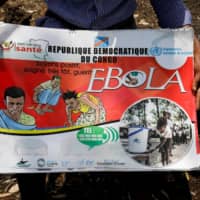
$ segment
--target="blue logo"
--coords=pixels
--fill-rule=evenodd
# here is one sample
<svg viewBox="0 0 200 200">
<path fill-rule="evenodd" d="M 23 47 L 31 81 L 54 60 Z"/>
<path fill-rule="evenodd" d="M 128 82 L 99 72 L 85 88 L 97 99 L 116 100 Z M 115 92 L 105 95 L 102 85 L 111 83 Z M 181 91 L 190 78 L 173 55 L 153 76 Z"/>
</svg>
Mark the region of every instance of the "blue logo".
<svg viewBox="0 0 200 200">
<path fill-rule="evenodd" d="M 108 47 L 109 43 L 109 38 L 104 36 L 97 36 L 95 40 L 94 48 L 95 47 Z"/>
<path fill-rule="evenodd" d="M 149 51 L 150 54 L 154 56 L 160 56 L 162 53 L 162 48 L 158 47 L 152 47 Z"/>
</svg>

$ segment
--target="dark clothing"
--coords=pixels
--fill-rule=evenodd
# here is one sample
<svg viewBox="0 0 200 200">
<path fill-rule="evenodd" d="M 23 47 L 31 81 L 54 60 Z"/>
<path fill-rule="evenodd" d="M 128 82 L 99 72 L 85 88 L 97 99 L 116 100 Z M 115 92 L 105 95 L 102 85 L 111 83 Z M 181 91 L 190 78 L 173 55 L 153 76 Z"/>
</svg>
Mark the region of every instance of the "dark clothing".
<svg viewBox="0 0 200 200">
<path fill-rule="evenodd" d="M 93 30 L 99 30 L 106 29 L 125 20 L 134 14 L 136 7 L 136 0 L 73 0 L 46 0 L 48 7 L 48 15 L 38 21 L 37 24 L 38 26 L 59 28 L 64 28 L 64 24 L 67 22 L 81 28 Z M 189 11 L 185 6 L 182 0 L 151 0 L 151 3 L 158 17 L 158 21 L 161 28 L 175 28 L 180 27 L 187 24 L 191 24 L 191 15 Z"/>
<path fill-rule="evenodd" d="M 8 0 L 0 0 L 0 6 L 1 6 Z"/>
<path fill-rule="evenodd" d="M 17 174 L 17 179 L 20 191 L 21 196 L 21 200 L 44 200 L 48 199 L 46 197 L 46 174 Z"/>
</svg>

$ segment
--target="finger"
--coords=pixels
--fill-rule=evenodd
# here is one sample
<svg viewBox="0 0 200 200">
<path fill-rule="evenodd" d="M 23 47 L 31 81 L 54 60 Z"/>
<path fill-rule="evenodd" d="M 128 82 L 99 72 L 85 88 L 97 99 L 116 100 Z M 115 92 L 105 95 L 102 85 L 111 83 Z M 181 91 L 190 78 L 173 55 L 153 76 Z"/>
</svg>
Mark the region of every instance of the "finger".
<svg viewBox="0 0 200 200">
<path fill-rule="evenodd" d="M 198 89 L 196 93 L 196 109 L 199 110 L 200 108 L 200 89 Z"/>
<path fill-rule="evenodd" d="M 196 73 L 193 80 L 192 85 L 192 90 L 194 93 L 195 95 L 196 93 L 197 92 L 200 80 L 200 73 Z"/>
</svg>

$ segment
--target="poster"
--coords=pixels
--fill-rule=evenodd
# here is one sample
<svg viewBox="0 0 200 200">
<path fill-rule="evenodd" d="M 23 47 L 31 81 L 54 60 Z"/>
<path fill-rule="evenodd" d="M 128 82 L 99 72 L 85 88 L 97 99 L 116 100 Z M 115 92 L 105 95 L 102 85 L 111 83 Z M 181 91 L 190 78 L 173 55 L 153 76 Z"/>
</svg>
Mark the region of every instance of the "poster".
<svg viewBox="0 0 200 200">
<path fill-rule="evenodd" d="M 189 170 L 198 168 L 200 161 L 195 106 L 195 99 L 191 92 L 191 87 L 193 76 L 193 33 L 191 29 L 163 30 L 128 30 L 106 31 L 76 31 L 23 26 L 0 23 L 0 133 L 0 173 L 12 173 L 76 171 L 130 171 L 175 170 Z"/>
</svg>

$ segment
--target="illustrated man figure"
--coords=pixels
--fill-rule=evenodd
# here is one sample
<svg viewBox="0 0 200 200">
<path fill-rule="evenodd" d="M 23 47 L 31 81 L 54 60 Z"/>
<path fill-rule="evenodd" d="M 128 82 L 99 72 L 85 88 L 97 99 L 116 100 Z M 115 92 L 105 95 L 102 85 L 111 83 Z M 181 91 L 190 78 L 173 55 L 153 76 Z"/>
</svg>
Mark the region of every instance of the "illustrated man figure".
<svg viewBox="0 0 200 200">
<path fill-rule="evenodd" d="M 57 105 L 59 98 L 61 95 L 61 91 L 60 87 L 61 77 L 56 75 L 54 75 L 51 80 L 46 81 L 38 85 L 34 90 L 34 95 L 33 99 L 37 104 L 35 111 L 39 114 L 43 114 L 46 112 L 53 112 L 52 108 L 50 107 Z"/>
<path fill-rule="evenodd" d="M 32 116 L 28 114 L 23 111 L 25 100 L 25 94 L 24 90 L 18 87 L 14 86 L 6 88 L 6 89 L 4 93 L 4 100 L 6 107 L 7 108 L 3 110 L 0 110 L 0 127 L 3 128 L 19 130 L 30 130 L 35 128 L 36 127 L 35 122 L 35 118 Z"/>
</svg>

